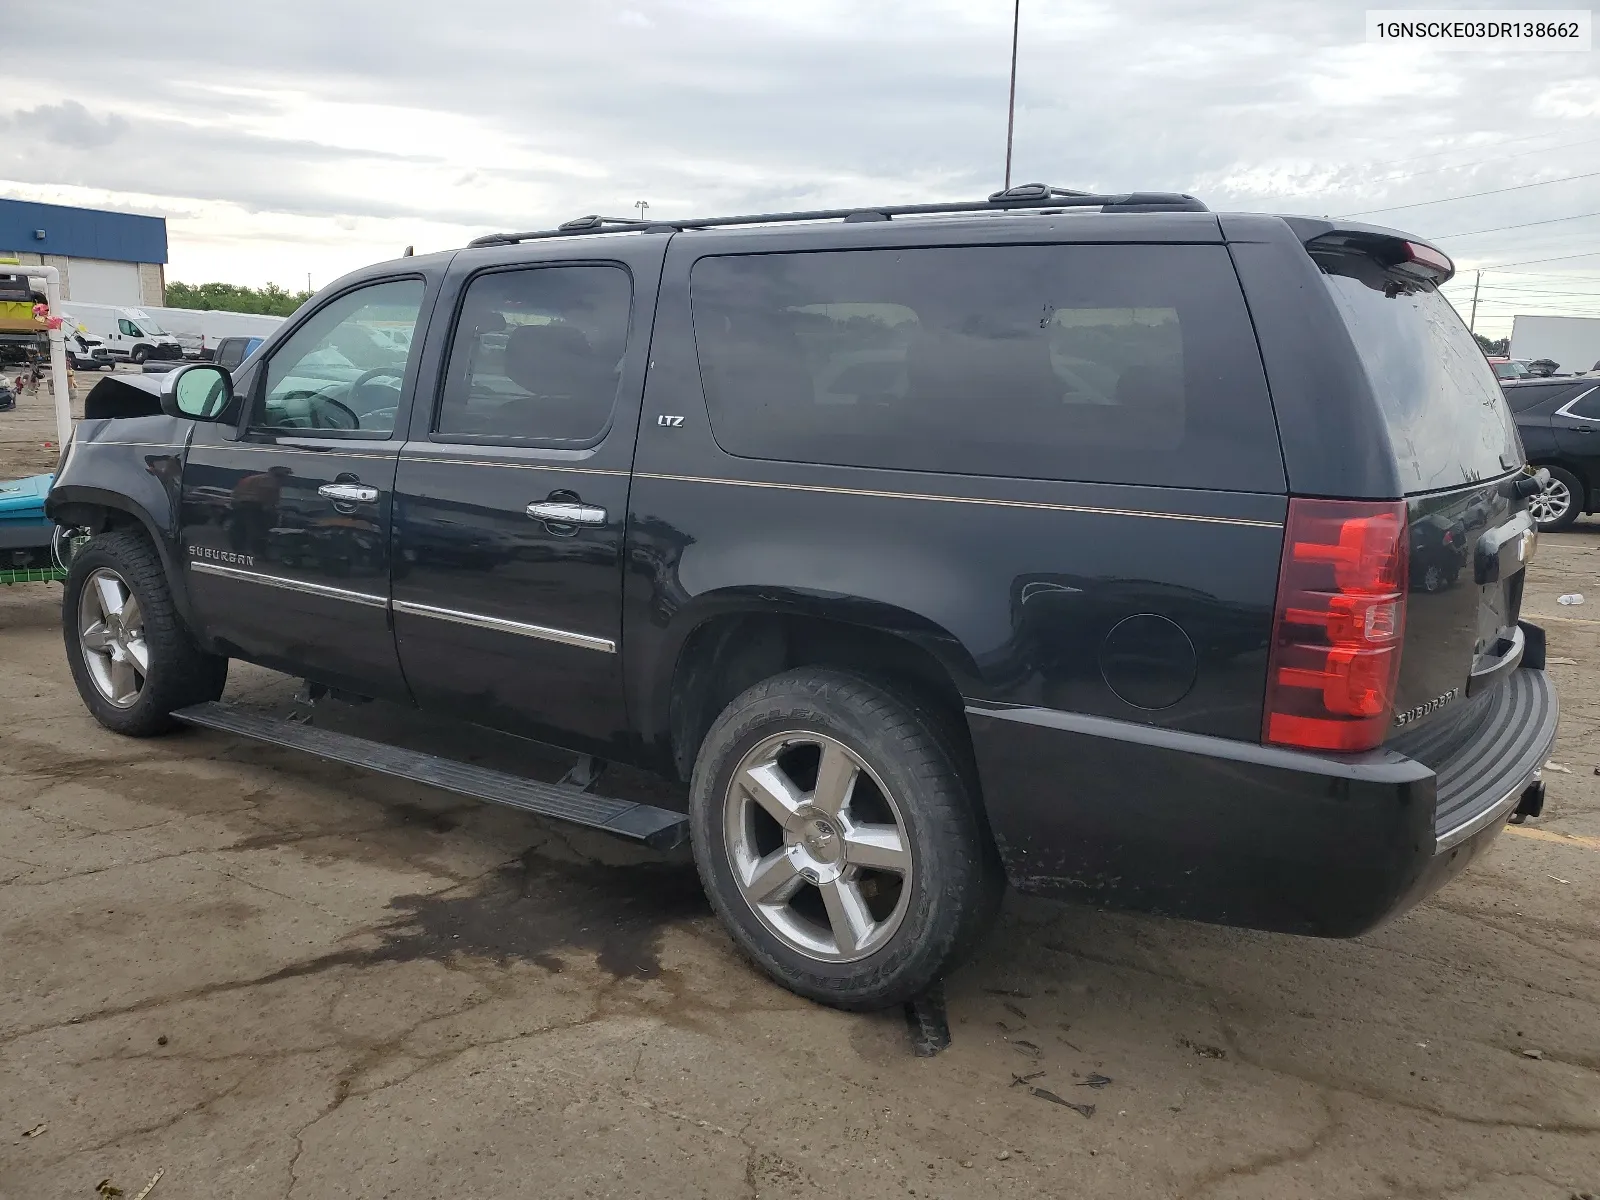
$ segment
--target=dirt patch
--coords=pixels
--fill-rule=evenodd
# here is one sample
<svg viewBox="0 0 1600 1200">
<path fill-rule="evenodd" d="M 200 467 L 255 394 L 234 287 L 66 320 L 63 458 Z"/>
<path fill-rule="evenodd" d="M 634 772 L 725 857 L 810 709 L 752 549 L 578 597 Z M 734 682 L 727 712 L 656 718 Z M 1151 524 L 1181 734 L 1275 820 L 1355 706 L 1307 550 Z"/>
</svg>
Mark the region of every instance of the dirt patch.
<svg viewBox="0 0 1600 1200">
<path fill-rule="evenodd" d="M 660 937 L 665 928 L 710 913 L 694 867 L 671 864 L 641 864 L 621 867 L 555 862 L 529 851 L 517 863 L 489 877 L 480 888 L 443 894 L 396 897 L 391 906 L 399 914 L 394 924 L 380 931 L 384 944 L 370 952 L 372 962 L 408 961 L 419 958 L 446 959 L 457 953 L 485 957 L 502 964 L 519 959 L 560 971 L 560 952 L 593 953 L 600 967 L 620 978 L 655 978 L 661 974 Z"/>
</svg>

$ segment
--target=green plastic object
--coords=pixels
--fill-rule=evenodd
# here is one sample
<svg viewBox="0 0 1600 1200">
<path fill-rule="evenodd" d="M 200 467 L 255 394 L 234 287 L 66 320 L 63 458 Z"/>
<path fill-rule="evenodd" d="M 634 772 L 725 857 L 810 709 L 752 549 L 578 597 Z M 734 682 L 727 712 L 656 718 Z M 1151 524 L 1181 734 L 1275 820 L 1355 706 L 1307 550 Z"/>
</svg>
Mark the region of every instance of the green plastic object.
<svg viewBox="0 0 1600 1200">
<path fill-rule="evenodd" d="M 63 581 L 66 577 L 66 572 L 52 567 L 50 568 L 29 568 L 0 570 L 0 584 L 9 585 L 20 583 L 43 583 Z"/>
<path fill-rule="evenodd" d="M 51 474 L 42 474 L 18 480 L 0 481 L 0 529 L 7 531 L 7 546 L 26 548 L 31 545 L 42 552 L 51 548 L 55 527 L 45 512 L 45 502 L 54 478 Z M 0 584 L 54 582 L 65 579 L 65 572 L 55 560 L 54 554 L 49 554 L 50 566 L 0 567 Z"/>
</svg>

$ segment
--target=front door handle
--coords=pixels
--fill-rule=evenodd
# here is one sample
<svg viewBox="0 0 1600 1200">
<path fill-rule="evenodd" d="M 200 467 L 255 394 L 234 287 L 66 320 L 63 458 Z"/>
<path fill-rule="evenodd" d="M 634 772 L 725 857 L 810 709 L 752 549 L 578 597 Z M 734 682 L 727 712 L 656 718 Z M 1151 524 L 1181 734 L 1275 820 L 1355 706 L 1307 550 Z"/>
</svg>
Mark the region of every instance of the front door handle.
<svg viewBox="0 0 1600 1200">
<path fill-rule="evenodd" d="M 378 500 L 379 492 L 376 487 L 354 483 L 334 483 L 322 485 L 318 489 L 318 495 L 338 502 L 355 503 L 373 503 Z"/>
<path fill-rule="evenodd" d="M 579 503 L 555 501 L 529 503 L 525 511 L 528 517 L 551 524 L 579 526 L 602 526 L 607 523 L 608 513 L 603 507 Z"/>
</svg>

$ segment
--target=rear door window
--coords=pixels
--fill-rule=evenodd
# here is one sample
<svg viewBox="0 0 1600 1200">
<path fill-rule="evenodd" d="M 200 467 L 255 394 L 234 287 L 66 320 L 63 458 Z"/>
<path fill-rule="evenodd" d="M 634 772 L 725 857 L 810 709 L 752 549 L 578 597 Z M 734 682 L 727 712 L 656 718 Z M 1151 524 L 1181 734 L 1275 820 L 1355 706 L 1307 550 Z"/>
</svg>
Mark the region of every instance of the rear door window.
<svg viewBox="0 0 1600 1200">
<path fill-rule="evenodd" d="M 1047 245 L 921 248 L 707 257 L 692 268 L 691 295 L 699 362 L 715 436 L 726 452 L 745 457 L 937 472 L 1262 491 L 1283 491 L 1284 475 L 1273 415 L 1251 326 L 1227 252 L 1222 246 Z"/>
<path fill-rule="evenodd" d="M 1386 270 L 1364 253 L 1324 252 L 1314 254 L 1363 364 L 1384 419 L 1406 494 L 1441 490 L 1498 476 L 1520 464 L 1521 452 L 1509 404 L 1493 370 L 1458 314 L 1432 283 L 1410 279 Z"/>
<path fill-rule="evenodd" d="M 616 398 L 630 321 L 632 289 L 628 271 L 612 265 L 565 265 L 494 272 L 478 276 L 469 283 L 455 332 L 434 431 L 443 440 L 514 444 L 529 442 L 576 446 L 594 443 L 608 427 Z"/>
</svg>

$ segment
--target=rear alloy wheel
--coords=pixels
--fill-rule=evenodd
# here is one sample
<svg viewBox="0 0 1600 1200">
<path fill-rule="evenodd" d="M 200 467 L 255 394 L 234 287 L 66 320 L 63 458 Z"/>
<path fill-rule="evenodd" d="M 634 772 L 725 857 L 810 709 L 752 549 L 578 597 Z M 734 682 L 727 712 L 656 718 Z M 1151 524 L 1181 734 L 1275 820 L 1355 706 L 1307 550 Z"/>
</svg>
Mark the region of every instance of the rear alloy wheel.
<svg viewBox="0 0 1600 1200">
<path fill-rule="evenodd" d="M 1573 475 L 1561 468 L 1548 467 L 1550 482 L 1543 490 L 1529 499 L 1528 511 L 1541 532 L 1562 530 L 1573 524 L 1582 511 L 1584 496 L 1582 484 Z"/>
<path fill-rule="evenodd" d="M 769 679 L 740 694 L 721 714 L 701 746 L 694 773 L 690 813 L 696 863 L 714 908 L 743 952 L 778 983 L 807 998 L 848 1009 L 876 1009 L 911 1000 L 961 961 L 992 922 L 1005 879 L 954 734 L 937 716 L 873 681 L 836 670 L 803 667 Z"/>
<path fill-rule="evenodd" d="M 788 948 L 826 962 L 850 962 L 865 958 L 888 942 L 903 920 L 915 873 L 907 829 L 893 796 L 860 757 L 836 739 L 820 733 L 797 731 L 767 738 L 749 751 L 738 765 L 725 797 L 724 840 L 742 894 L 761 923 Z"/>
</svg>

